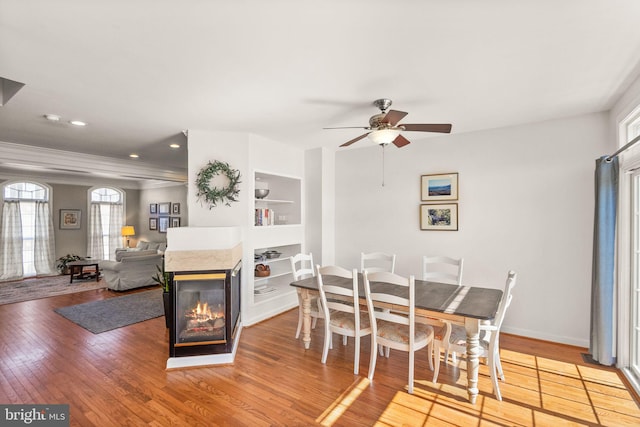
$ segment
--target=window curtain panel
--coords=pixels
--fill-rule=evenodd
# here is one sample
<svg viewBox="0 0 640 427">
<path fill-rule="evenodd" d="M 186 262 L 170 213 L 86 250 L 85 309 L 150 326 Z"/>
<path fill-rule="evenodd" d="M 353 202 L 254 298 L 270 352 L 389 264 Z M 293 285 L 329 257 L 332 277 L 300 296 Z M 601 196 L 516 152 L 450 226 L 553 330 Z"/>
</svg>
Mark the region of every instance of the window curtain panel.
<svg viewBox="0 0 640 427">
<path fill-rule="evenodd" d="M 123 223 L 123 204 L 110 204 L 109 225 L 109 253 L 108 255 L 110 260 L 115 260 L 115 252 L 116 248 L 123 248 L 121 230 Z"/>
<path fill-rule="evenodd" d="M 102 227 L 101 208 L 99 203 L 91 203 L 90 207 L 89 224 L 88 249 L 87 252 L 91 258 L 99 260 L 105 259 L 104 256 L 104 249 Z"/>
<path fill-rule="evenodd" d="M 23 248 L 22 227 L 20 205 L 20 201 L 5 201 L 3 204 L 0 234 L 0 281 L 4 281 L 21 279 L 23 275 Z"/>
<path fill-rule="evenodd" d="M 34 251 L 34 266 L 36 271 L 36 275 L 40 276 L 45 275 L 52 275 L 56 273 L 55 266 L 55 242 L 53 224 L 49 203 L 45 201 L 36 201 L 35 222 Z"/>
<path fill-rule="evenodd" d="M 614 157 L 610 162 L 606 161 L 606 155 L 596 160 L 595 181 L 595 205 L 592 280 L 591 311 L 590 342 L 590 351 L 592 358 L 600 364 L 610 366 L 616 363 L 615 339 L 616 329 L 615 314 L 615 267 L 616 225 L 618 193 L 618 173 L 619 165 L 618 158 Z"/>
</svg>

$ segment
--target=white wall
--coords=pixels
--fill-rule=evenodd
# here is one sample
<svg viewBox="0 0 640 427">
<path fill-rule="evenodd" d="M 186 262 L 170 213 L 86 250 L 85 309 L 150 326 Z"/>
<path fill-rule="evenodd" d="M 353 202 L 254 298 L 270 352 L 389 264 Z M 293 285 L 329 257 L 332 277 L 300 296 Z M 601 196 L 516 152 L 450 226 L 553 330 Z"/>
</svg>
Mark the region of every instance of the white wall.
<svg viewBox="0 0 640 427">
<path fill-rule="evenodd" d="M 248 168 L 249 135 L 245 133 L 231 132 L 212 132 L 193 130 L 188 131 L 188 193 L 187 197 L 189 225 L 194 227 L 215 226 L 246 226 L 247 213 L 249 209 L 249 203 L 253 198 L 253 194 L 248 195 L 248 189 L 252 187 L 251 183 L 252 177 Z M 219 205 L 212 209 L 198 200 L 196 182 L 198 172 L 210 162 L 217 161 L 228 162 L 232 169 L 240 170 L 241 174 L 240 192 L 238 202 L 231 203 L 231 206 Z"/>
<path fill-rule="evenodd" d="M 615 143 L 606 112 L 527 125 L 463 134 L 454 134 L 421 139 L 418 133 L 409 134 L 412 144 L 401 149 L 386 147 L 386 178 L 382 188 L 382 150 L 378 146 L 338 151 L 336 161 L 336 264 L 351 268 L 359 266 L 359 252 L 382 251 L 397 253 L 397 273 L 421 276 L 421 255 L 439 254 L 465 257 L 464 283 L 503 289 L 508 269 L 514 270 L 519 274 L 512 305 L 503 324 L 505 332 L 586 347 L 589 339 L 592 239 L 594 199 L 593 194 L 593 174 L 596 157 L 615 151 Z M 421 174 L 459 172 L 459 231 L 419 231 L 420 182 Z M 358 146 L 367 145 L 364 139 Z"/>
</svg>

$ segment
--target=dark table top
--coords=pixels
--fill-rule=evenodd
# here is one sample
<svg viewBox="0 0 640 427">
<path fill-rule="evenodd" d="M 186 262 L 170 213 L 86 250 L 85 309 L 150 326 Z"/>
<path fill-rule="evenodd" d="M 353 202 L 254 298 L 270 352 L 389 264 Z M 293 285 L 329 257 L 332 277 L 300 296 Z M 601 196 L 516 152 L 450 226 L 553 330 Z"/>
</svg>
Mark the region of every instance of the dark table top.
<svg viewBox="0 0 640 427">
<path fill-rule="evenodd" d="M 67 263 L 67 266 L 87 266 L 100 264 L 98 260 L 88 259 L 84 259 L 86 260 L 80 260 L 72 261 Z"/>
<path fill-rule="evenodd" d="M 435 282 L 429 282 L 415 279 L 415 308 L 484 320 L 492 320 L 495 316 L 502 294 L 502 290 L 469 286 L 460 286 Z M 380 282 L 371 282 L 371 292 L 383 292 L 407 297 L 408 288 Z M 301 288 L 318 291 L 317 280 L 315 276 L 291 282 L 291 286 Z M 351 280 L 329 275 L 323 275 L 324 284 L 341 286 L 351 288 Z M 364 284 L 361 274 L 358 279 L 359 297 L 365 299 Z"/>
</svg>

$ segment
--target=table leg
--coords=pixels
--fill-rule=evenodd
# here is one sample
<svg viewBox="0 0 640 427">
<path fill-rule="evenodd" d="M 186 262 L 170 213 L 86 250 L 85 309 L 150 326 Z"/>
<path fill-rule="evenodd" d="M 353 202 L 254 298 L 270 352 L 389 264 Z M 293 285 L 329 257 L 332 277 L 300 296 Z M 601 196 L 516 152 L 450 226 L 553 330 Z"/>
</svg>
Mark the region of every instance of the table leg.
<svg viewBox="0 0 640 427">
<path fill-rule="evenodd" d="M 467 380 L 469 400 L 472 404 L 475 404 L 479 390 L 478 389 L 479 353 L 480 355 L 479 330 L 479 320 L 470 318 L 465 318 L 465 326 L 467 337 Z"/>
<path fill-rule="evenodd" d="M 311 328 L 311 292 L 307 289 L 301 288 L 297 288 L 297 290 L 300 294 L 302 302 L 303 319 L 302 332 L 302 339 L 305 349 L 309 349 L 311 340 L 310 334 Z"/>
</svg>

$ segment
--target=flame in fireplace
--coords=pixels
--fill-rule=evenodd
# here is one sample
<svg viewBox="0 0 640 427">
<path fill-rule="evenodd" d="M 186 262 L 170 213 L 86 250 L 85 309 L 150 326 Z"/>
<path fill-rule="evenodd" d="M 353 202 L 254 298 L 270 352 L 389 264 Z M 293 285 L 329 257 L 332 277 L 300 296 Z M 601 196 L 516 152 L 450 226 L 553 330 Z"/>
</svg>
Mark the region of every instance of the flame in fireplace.
<svg viewBox="0 0 640 427">
<path fill-rule="evenodd" d="M 219 311 L 215 312 L 211 310 L 207 302 L 201 303 L 203 302 L 198 301 L 196 306 L 186 313 L 186 317 L 195 320 L 199 322 L 205 322 L 209 320 L 213 320 L 220 317 L 224 317 L 224 314 Z"/>
</svg>

